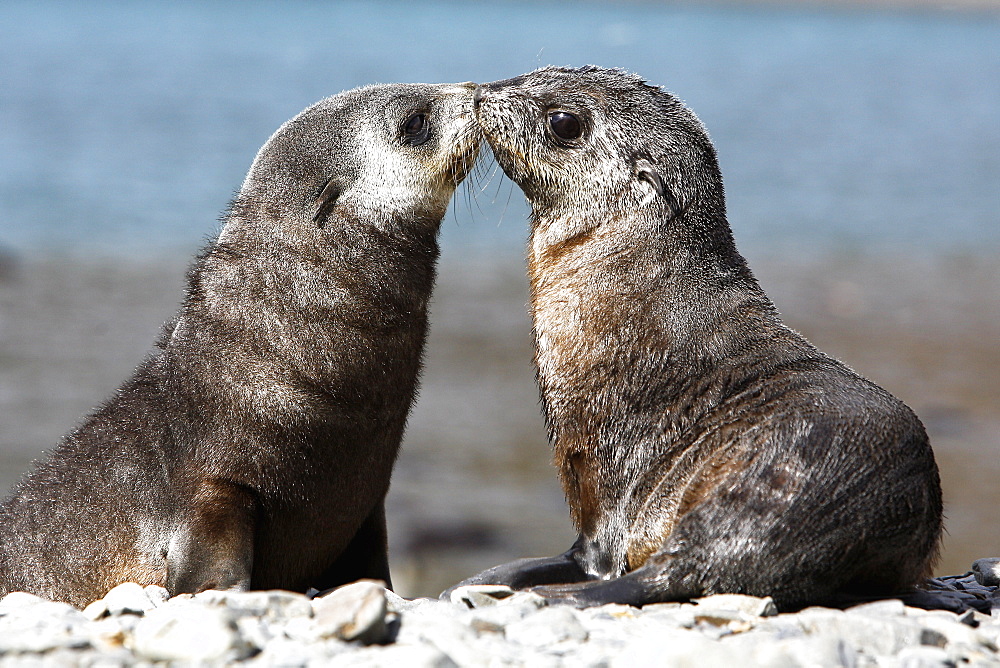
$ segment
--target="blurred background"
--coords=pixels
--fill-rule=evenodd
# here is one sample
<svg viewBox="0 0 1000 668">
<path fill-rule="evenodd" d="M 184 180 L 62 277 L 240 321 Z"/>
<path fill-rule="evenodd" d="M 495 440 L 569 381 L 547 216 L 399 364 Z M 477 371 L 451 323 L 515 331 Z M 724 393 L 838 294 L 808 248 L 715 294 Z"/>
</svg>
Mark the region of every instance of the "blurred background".
<svg viewBox="0 0 1000 668">
<path fill-rule="evenodd" d="M 1000 138 L 1000 3 L 996 2 L 512 2 L 120 2 L 88 3 L 5 0 L 0 6 L 0 494 L 129 375 L 180 303 L 185 267 L 199 247 L 218 234 L 218 221 L 259 147 L 281 123 L 321 97 L 373 82 L 494 81 L 550 64 L 618 66 L 636 72 L 683 98 L 706 123 L 718 150 L 727 190 L 730 219 L 740 248 L 791 327 L 912 405 L 928 427 L 942 472 L 948 528 L 939 574 L 964 573 L 974 558 L 1000 555 Z M 388 500 L 392 565 L 397 590 L 408 596 L 434 594 L 461 578 L 510 558 L 555 554 L 569 547 L 574 535 L 551 462 L 534 388 L 523 254 L 528 209 L 520 192 L 489 160 L 458 192 L 441 230 L 442 256 L 422 389 L 412 416 Z"/>
</svg>

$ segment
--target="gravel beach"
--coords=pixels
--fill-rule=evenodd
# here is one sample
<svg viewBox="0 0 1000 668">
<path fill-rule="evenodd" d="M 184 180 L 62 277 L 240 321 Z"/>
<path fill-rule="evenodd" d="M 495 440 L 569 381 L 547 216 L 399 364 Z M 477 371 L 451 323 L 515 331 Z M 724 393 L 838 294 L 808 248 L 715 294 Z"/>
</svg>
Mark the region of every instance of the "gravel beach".
<svg viewBox="0 0 1000 668">
<path fill-rule="evenodd" d="M 955 612 L 908 607 L 898 600 L 875 601 L 844 610 L 816 607 L 779 615 L 770 599 L 722 594 L 685 603 L 653 604 L 640 609 L 616 604 L 581 610 L 562 605 L 546 606 L 544 600 L 532 593 L 514 593 L 503 587 L 478 586 L 456 589 L 451 601 L 401 598 L 374 581 L 359 581 L 311 601 L 303 595 L 277 591 L 235 593 L 211 591 L 167 599 L 163 588 L 124 583 L 82 611 L 18 592 L 0 599 L 0 666 L 246 665 L 251 666 L 629 666 L 646 665 L 695 666 L 748 665 L 770 667 L 819 666 L 903 666 L 907 668 L 1000 665 L 1000 608 L 991 614 L 968 608 Z M 953 580 L 987 612 L 996 591 L 978 574 Z"/>
</svg>

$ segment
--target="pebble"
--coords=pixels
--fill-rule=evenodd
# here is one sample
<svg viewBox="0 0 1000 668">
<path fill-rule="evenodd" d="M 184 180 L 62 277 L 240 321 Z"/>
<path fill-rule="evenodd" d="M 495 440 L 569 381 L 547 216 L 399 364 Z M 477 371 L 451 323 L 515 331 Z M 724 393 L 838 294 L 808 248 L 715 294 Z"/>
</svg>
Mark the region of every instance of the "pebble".
<svg viewBox="0 0 1000 668">
<path fill-rule="evenodd" d="M 346 641 L 357 640 L 364 644 L 380 643 L 386 640 L 388 630 L 387 621 L 388 607 L 384 583 L 370 580 L 363 580 L 338 588 L 332 592 L 314 600 L 312 604 L 315 622 L 321 638 L 335 638 Z"/>
<path fill-rule="evenodd" d="M 697 606 L 697 614 L 701 614 L 716 610 L 733 611 L 752 617 L 762 617 L 776 615 L 778 611 L 771 597 L 760 598 L 737 594 L 721 594 L 705 598 L 697 599 L 693 601 Z"/>
<path fill-rule="evenodd" d="M 466 605 L 471 608 L 491 606 L 513 595 L 515 591 L 508 586 L 498 585 L 466 585 L 457 588 L 451 592 L 450 599 L 453 603 Z"/>
<path fill-rule="evenodd" d="M 543 648 L 569 642 L 584 642 L 590 634 L 579 620 L 577 611 L 568 606 L 556 606 L 543 609 L 506 627 L 505 634 L 507 640 L 531 647 Z"/>
<path fill-rule="evenodd" d="M 21 592 L 0 599 L 0 668 L 27 666 L 249 666 L 413 666 L 419 668 L 450 668 L 456 666 L 602 666 L 669 665 L 673 666 L 750 665 L 771 668 L 819 666 L 931 668 L 962 665 L 1000 668 L 1000 598 L 993 582 L 1000 559 L 979 560 L 968 574 L 935 579 L 918 602 L 946 609 L 924 610 L 893 600 L 876 601 L 842 610 L 814 606 L 794 613 L 779 613 L 770 599 L 738 595 L 709 596 L 689 602 L 653 604 L 641 609 L 616 604 L 580 610 L 569 606 L 551 605 L 536 595 L 500 587 L 472 587 L 455 590 L 450 601 L 401 598 L 376 581 L 358 581 L 312 600 L 301 594 L 279 591 L 211 591 L 168 598 L 164 589 L 123 583 L 83 611 Z"/>
<path fill-rule="evenodd" d="M 972 571 L 977 582 L 981 585 L 993 587 L 1000 585 L 1000 558 L 986 558 L 976 560 L 972 566 Z"/>
<path fill-rule="evenodd" d="M 123 583 L 110 590 L 101 601 L 105 614 L 116 616 L 124 614 L 135 614 L 140 615 L 155 608 L 156 604 L 152 601 L 143 587 L 135 583 Z"/>
<path fill-rule="evenodd" d="M 91 644 L 84 624 L 88 621 L 80 611 L 67 604 L 52 602 L 27 594 L 15 592 L 0 600 L 0 662 L 8 655 L 44 653 L 60 649 L 87 649 Z"/>
<path fill-rule="evenodd" d="M 135 627 L 130 637 L 125 639 L 125 646 L 133 650 L 137 657 L 157 661 L 190 662 L 217 662 L 243 656 L 242 639 L 237 630 L 231 611 L 187 600 L 175 607 L 163 606 L 149 612 Z"/>
</svg>

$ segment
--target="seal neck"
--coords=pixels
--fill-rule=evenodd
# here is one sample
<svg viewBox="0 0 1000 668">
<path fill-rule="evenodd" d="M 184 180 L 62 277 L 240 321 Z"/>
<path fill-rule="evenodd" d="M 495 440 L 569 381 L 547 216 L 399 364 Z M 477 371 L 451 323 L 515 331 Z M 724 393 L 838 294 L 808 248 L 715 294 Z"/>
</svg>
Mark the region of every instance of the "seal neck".
<svg viewBox="0 0 1000 668">
<path fill-rule="evenodd" d="M 637 215 L 597 221 L 578 218 L 555 219 L 537 215 L 529 243 L 528 262 L 532 309 L 538 331 L 573 329 L 576 336 L 600 349 L 602 341 L 619 341 L 628 349 L 622 338 L 637 330 L 660 350 L 680 357 L 712 355 L 699 339 L 723 340 L 728 331 L 723 322 L 731 308 L 756 317 L 763 323 L 781 326 L 775 310 L 737 249 L 725 215 L 694 206 L 677 219 Z"/>
<path fill-rule="evenodd" d="M 319 428 L 358 404 L 370 408 L 371 423 L 386 425 L 385 434 L 402 429 L 416 383 L 426 331 L 428 303 L 434 278 L 438 249 L 435 234 L 421 235 L 419 242 L 372 227 L 357 226 L 350 234 L 328 239 L 321 236 L 262 234 L 264 220 L 235 225 L 231 234 L 206 249 L 189 272 L 187 297 L 177 322 L 161 344 L 166 355 L 200 385 L 199 401 L 212 397 L 199 409 L 203 414 L 218 413 L 220 421 L 240 414 L 253 421 L 300 430 Z"/>
<path fill-rule="evenodd" d="M 626 489 L 640 478 L 646 456 L 635 450 L 642 441 L 633 430 L 656 429 L 661 434 L 683 434 L 706 411 L 747 375 L 754 375 L 776 346 L 798 351 L 797 337 L 781 324 L 776 312 L 735 247 L 726 220 L 692 208 L 678 221 L 634 221 L 631 229 L 614 220 L 543 250 L 532 244 L 528 260 L 538 382 L 549 433 L 563 485 L 578 528 L 589 536 L 596 518 L 608 516 L 596 506 L 622 495 L 597 489 L 605 485 Z M 614 481 L 609 479 L 605 461 L 616 461 Z"/>
</svg>

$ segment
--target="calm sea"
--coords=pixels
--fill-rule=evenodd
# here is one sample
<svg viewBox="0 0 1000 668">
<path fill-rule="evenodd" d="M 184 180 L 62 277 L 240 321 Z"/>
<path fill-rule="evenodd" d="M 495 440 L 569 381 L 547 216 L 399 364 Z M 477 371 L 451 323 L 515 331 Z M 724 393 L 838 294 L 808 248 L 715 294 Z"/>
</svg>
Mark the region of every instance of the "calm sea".
<svg viewBox="0 0 1000 668">
<path fill-rule="evenodd" d="M 727 187 L 731 222 L 743 248 L 795 252 L 805 249 L 878 252 L 899 247 L 930 252 L 995 252 L 1000 242 L 1000 14 L 852 8 L 797 8 L 653 3 L 371 2 L 5 2 L 0 5 L 0 248 L 13 253 L 155 254 L 187 252 L 217 231 L 217 220 L 259 147 L 279 124 L 321 97 L 371 82 L 494 80 L 549 64 L 618 66 L 637 72 L 685 99 L 706 123 L 719 150 Z M 526 208 L 521 193 L 497 176 L 461 193 L 443 231 L 445 258 L 450 246 L 521 249 Z"/>
</svg>

